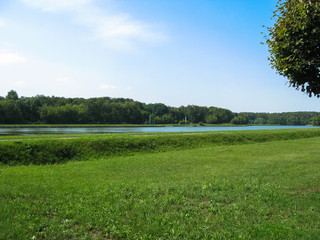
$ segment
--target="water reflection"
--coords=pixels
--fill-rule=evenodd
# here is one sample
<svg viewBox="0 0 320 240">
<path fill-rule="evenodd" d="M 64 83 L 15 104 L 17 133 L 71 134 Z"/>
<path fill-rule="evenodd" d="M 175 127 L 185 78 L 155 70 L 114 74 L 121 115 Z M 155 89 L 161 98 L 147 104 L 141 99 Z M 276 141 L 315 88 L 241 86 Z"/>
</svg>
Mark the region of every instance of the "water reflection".
<svg viewBox="0 0 320 240">
<path fill-rule="evenodd" d="M 253 130 L 280 129 L 308 128 L 317 128 L 310 126 L 234 126 L 230 127 L 231 126 L 227 127 L 62 127 L 29 127 L 7 128 L 0 128 L 0 135 L 27 135 L 50 134 L 79 134 L 102 133 L 146 133 L 169 132 L 193 132 L 197 131 L 201 132 L 208 131 L 230 131 Z"/>
</svg>

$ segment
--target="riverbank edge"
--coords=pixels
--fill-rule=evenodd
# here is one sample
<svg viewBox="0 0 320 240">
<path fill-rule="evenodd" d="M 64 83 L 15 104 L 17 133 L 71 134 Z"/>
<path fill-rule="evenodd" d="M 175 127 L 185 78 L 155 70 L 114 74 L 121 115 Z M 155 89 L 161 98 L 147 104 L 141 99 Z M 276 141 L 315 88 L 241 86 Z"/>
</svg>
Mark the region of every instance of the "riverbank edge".
<svg viewBox="0 0 320 240">
<path fill-rule="evenodd" d="M 11 141 L 4 141 L 0 142 L 0 163 L 8 166 L 33 164 L 37 165 L 50 164 L 57 164 L 64 163 L 68 161 L 77 161 L 86 160 L 92 157 L 96 158 L 129 155 L 139 153 L 144 153 L 161 152 L 212 146 L 246 144 L 306 138 L 320 137 L 320 129 L 286 129 L 284 130 L 229 131 L 227 132 L 202 132 L 147 134 L 110 134 L 94 135 L 92 134 L 84 135 L 74 138 L 69 135 L 63 136 L 60 135 L 59 138 L 44 138 L 30 139 L 22 137 Z"/>
<path fill-rule="evenodd" d="M 122 128 L 131 127 L 188 127 L 192 126 L 197 127 L 213 127 L 234 126 L 248 126 L 250 125 L 246 125 L 224 124 L 0 124 L 0 128 L 95 128 L 116 127 L 124 127 Z"/>
</svg>

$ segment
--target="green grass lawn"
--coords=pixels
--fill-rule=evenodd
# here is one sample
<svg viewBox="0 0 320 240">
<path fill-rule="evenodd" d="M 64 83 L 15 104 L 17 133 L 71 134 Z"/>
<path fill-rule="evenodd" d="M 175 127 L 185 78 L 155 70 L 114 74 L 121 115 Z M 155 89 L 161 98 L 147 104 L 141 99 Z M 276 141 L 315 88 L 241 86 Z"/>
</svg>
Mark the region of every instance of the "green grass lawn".
<svg viewBox="0 0 320 240">
<path fill-rule="evenodd" d="M 228 146 L 206 146 L 195 149 L 175 150 L 157 153 L 139 153 L 129 156 L 91 158 L 86 161 L 73 161 L 57 165 L 0 166 L 0 239 L 320 239 L 320 137 L 301 139 Z"/>
</svg>

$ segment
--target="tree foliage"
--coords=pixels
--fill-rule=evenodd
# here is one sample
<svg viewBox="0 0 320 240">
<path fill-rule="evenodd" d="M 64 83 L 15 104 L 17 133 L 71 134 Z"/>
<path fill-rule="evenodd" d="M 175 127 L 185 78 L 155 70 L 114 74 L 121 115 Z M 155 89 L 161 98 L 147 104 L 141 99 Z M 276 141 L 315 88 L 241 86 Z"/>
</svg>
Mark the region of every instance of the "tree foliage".
<svg viewBox="0 0 320 240">
<path fill-rule="evenodd" d="M 276 20 L 273 27 L 268 28 L 269 36 L 267 39 L 270 55 L 269 59 L 272 67 L 281 75 L 287 77 L 290 86 L 307 93 L 310 97 L 313 95 L 320 97 L 320 0 L 279 0 L 274 16 Z"/>
<path fill-rule="evenodd" d="M 8 100 L 3 100 L 1 101 L 0 102 L 0 123 L 6 123 L 4 124 L 15 123 L 19 123 L 23 120 L 23 116 L 21 110 L 19 106 L 16 102 Z"/>
<path fill-rule="evenodd" d="M 239 115 L 243 116 L 248 120 L 247 124 L 259 124 L 280 125 L 308 125 L 312 124 L 312 119 L 320 114 L 317 112 L 294 112 L 272 113 L 250 113 L 244 112 L 246 113 L 240 113 Z"/>
<path fill-rule="evenodd" d="M 320 126 L 320 115 L 319 115 L 315 117 L 314 116 L 312 124 L 316 126 Z"/>
<path fill-rule="evenodd" d="M 230 121 L 230 123 L 238 125 L 244 125 L 248 123 L 248 119 L 244 116 L 243 115 L 239 115 L 235 117 Z"/>
<path fill-rule="evenodd" d="M 0 96 L 0 124 L 35 123 L 60 124 L 138 124 L 148 123 L 151 116 L 151 123 L 160 124 L 187 124 L 192 123 L 223 124 L 227 123 L 240 124 L 260 124 L 293 125 L 302 125 L 311 124 L 313 118 L 319 115 L 319 113 L 313 112 L 277 113 L 234 113 L 230 110 L 216 107 L 208 107 L 192 105 L 176 107 L 167 106 L 161 103 L 149 104 L 142 103 L 131 99 L 103 97 L 86 99 L 80 98 L 46 97 L 48 96 L 39 95 L 32 97 L 25 97 L 15 98 L 19 95 L 14 91 L 10 91 L 7 96 L 14 96 L 4 98 Z"/>
<path fill-rule="evenodd" d="M 18 95 L 16 91 L 12 90 L 10 90 L 7 94 L 6 99 L 11 100 L 15 100 L 13 101 L 18 100 Z"/>
</svg>

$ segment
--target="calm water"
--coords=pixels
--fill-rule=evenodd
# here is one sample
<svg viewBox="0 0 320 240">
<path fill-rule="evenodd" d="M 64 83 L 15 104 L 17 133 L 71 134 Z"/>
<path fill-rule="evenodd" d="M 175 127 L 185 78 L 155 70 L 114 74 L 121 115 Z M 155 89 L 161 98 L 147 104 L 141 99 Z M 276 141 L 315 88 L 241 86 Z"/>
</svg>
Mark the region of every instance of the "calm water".
<svg viewBox="0 0 320 240">
<path fill-rule="evenodd" d="M 50 127 L 46 128 L 36 127 L 7 128 L 0 128 L 0 135 L 26 135 L 49 134 L 74 134 L 97 133 L 137 133 L 176 132 L 193 132 L 200 131 L 198 132 L 207 131 L 229 131 L 252 130 L 280 129 L 308 128 L 317 128 L 310 126 L 237 126 L 233 127 L 78 127 L 62 128 Z"/>
</svg>

